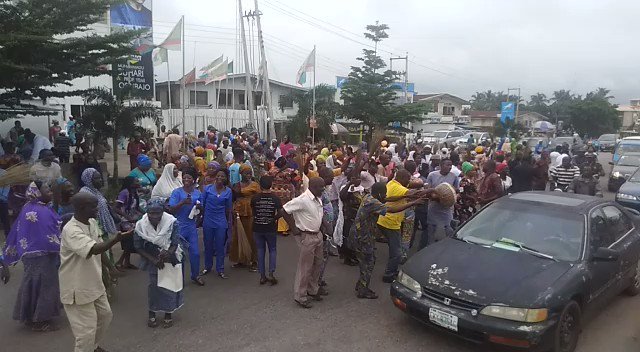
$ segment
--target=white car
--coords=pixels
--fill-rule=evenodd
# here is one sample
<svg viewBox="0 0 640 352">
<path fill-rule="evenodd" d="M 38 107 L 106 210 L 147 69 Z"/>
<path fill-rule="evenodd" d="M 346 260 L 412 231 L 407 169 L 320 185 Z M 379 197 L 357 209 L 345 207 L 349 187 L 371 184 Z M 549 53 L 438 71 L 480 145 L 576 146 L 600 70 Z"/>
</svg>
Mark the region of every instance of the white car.
<svg viewBox="0 0 640 352">
<path fill-rule="evenodd" d="M 457 130 L 437 130 L 425 136 L 423 140 L 429 144 L 436 144 L 442 147 L 449 148 L 454 146 L 457 140 L 469 131 Z"/>
<path fill-rule="evenodd" d="M 460 138 L 456 140 L 456 145 L 459 146 L 466 146 L 468 140 L 471 134 L 472 135 L 473 135 L 476 144 L 478 144 L 478 141 L 487 141 L 491 142 L 491 138 L 489 134 L 490 133 L 482 132 L 471 132 L 466 134 Z"/>
</svg>

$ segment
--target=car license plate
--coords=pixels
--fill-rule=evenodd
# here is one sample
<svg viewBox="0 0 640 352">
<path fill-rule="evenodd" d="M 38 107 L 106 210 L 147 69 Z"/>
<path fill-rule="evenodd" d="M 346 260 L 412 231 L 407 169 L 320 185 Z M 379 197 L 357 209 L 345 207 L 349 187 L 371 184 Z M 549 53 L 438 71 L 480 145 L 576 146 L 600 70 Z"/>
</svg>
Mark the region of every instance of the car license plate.
<svg viewBox="0 0 640 352">
<path fill-rule="evenodd" d="M 458 332 L 458 317 L 452 314 L 448 313 L 432 308 L 430 308 L 429 313 L 429 318 L 431 322 L 442 327 Z"/>
</svg>

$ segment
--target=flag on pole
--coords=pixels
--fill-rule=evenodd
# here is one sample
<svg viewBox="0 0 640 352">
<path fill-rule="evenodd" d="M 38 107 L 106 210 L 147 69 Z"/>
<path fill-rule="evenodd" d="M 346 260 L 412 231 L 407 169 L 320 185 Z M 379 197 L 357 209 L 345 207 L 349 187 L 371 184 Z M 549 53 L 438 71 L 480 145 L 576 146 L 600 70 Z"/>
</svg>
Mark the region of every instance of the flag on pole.
<svg viewBox="0 0 640 352">
<path fill-rule="evenodd" d="M 206 85 L 212 82 L 221 80 L 226 79 L 227 75 L 228 67 L 228 62 L 229 61 L 225 60 L 217 66 L 214 67 L 206 71 L 205 84 Z"/>
<path fill-rule="evenodd" d="M 298 71 L 296 78 L 296 83 L 301 86 L 306 82 L 306 72 L 313 71 L 315 64 L 315 48 L 314 48 L 302 65 Z"/>
<path fill-rule="evenodd" d="M 167 37 L 159 46 L 168 50 L 177 51 L 181 50 L 182 26 L 182 17 Z"/>
<path fill-rule="evenodd" d="M 153 65 L 156 66 L 160 65 L 164 63 L 168 62 L 168 53 L 167 49 L 160 47 L 159 47 L 154 50 L 152 60 L 153 58 Z"/>
<path fill-rule="evenodd" d="M 185 85 L 190 84 L 195 82 L 196 78 L 196 72 L 194 67 L 188 74 L 183 77 L 183 78 Z"/>
<path fill-rule="evenodd" d="M 223 62 L 223 55 L 221 55 L 221 56 L 214 60 L 209 64 L 201 68 L 200 71 L 205 71 L 205 72 L 219 65 Z"/>
</svg>

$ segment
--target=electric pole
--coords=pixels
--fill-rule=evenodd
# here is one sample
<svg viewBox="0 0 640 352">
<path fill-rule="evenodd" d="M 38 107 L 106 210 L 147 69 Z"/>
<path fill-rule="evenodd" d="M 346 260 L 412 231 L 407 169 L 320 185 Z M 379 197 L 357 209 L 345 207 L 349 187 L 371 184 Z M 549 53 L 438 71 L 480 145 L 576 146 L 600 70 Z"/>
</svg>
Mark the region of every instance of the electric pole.
<svg viewBox="0 0 640 352">
<path fill-rule="evenodd" d="M 276 138 L 275 127 L 275 123 L 273 117 L 271 94 L 269 77 L 263 37 L 261 25 L 261 17 L 262 13 L 258 10 L 258 0 L 254 0 L 255 10 L 252 15 L 256 17 L 256 21 L 258 32 L 258 38 L 261 54 L 261 62 L 263 73 L 264 83 L 265 87 L 266 99 L 262 100 L 266 102 L 266 109 L 268 124 L 268 135 L 270 140 Z"/>
<path fill-rule="evenodd" d="M 245 94 L 247 98 L 249 114 L 249 124 L 252 128 L 256 128 L 257 124 L 256 126 L 254 115 L 254 107 L 251 75 L 249 71 L 249 62 L 247 45 L 244 26 L 242 6 L 242 0 L 238 0 L 239 19 L 240 25 L 242 43 L 243 47 L 245 72 Z"/>
<path fill-rule="evenodd" d="M 407 52 L 405 57 L 391 57 L 390 60 L 390 70 L 393 71 L 393 60 L 405 60 L 405 70 L 403 74 L 404 78 L 403 92 L 404 94 L 403 100 L 403 104 L 407 104 L 408 102 L 408 54 Z"/>
</svg>

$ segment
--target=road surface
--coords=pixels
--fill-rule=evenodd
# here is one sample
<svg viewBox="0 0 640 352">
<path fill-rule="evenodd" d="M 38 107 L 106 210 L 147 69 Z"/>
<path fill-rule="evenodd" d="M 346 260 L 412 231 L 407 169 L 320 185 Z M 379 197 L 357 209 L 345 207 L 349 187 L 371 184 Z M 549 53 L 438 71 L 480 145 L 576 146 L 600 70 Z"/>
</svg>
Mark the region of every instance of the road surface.
<svg viewBox="0 0 640 352">
<path fill-rule="evenodd" d="M 380 244 L 377 253 L 378 259 L 372 285 L 380 295 L 379 300 L 360 300 L 355 297 L 353 288 L 359 269 L 341 264 L 332 257 L 326 275 L 330 295 L 309 310 L 300 309 L 292 300 L 292 286 L 298 251 L 292 238 L 278 237 L 278 276 L 281 282 L 276 286 L 259 286 L 258 275 L 243 269 L 226 269 L 230 279 L 224 280 L 209 275 L 206 287 L 198 287 L 188 282 L 185 289 L 185 306 L 174 315 L 174 327 L 170 329 L 146 328 L 146 304 L 147 275 L 142 272 L 128 272 L 120 280 L 112 306 L 115 317 L 103 346 L 110 351 L 134 351 L 138 352 L 177 351 L 377 351 L 470 352 L 493 350 L 482 348 L 426 327 L 408 317 L 393 306 L 388 296 L 388 285 L 381 282 L 383 268 L 386 263 L 387 248 Z M 619 296 L 585 328 L 579 345 L 578 352 L 640 352 L 640 297 Z M 49 333 L 33 333 L 11 319 L 14 303 L 23 268 L 19 265 L 12 269 L 13 276 L 9 284 L 0 286 L 0 343 L 5 351 L 71 351 L 73 343 L 71 331 L 64 316 L 58 320 L 61 330 Z M 610 153 L 600 157 L 607 172 Z M 612 198 L 613 194 L 607 193 L 605 197 Z"/>
</svg>

